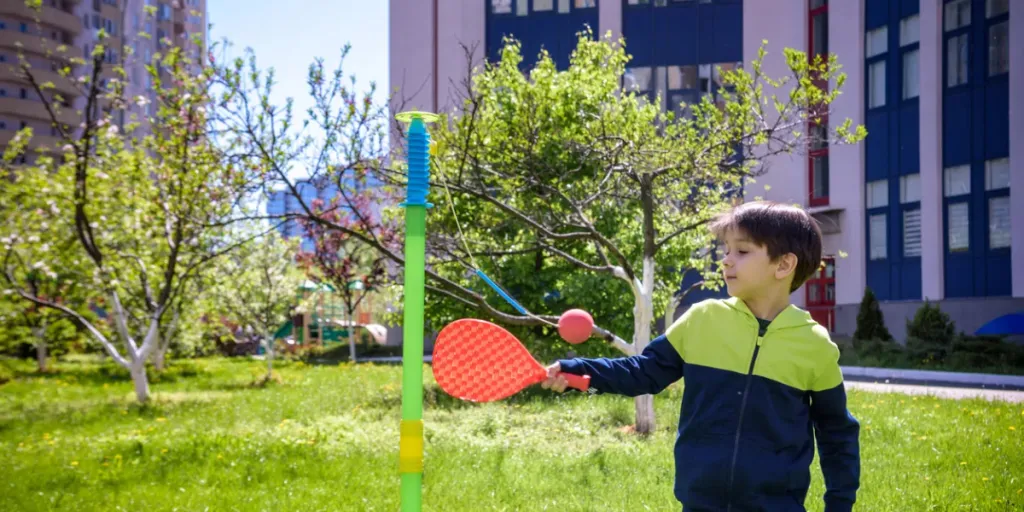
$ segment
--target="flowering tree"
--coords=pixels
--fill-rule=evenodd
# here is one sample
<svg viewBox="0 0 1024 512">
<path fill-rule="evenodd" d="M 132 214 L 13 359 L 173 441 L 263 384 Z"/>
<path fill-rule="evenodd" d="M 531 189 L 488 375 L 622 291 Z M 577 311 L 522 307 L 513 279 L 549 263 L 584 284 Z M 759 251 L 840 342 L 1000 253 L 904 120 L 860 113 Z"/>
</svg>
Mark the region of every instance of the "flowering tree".
<svg viewBox="0 0 1024 512">
<path fill-rule="evenodd" d="M 301 269 L 296 263 L 297 242 L 282 239 L 276 232 L 272 231 L 225 256 L 216 266 L 218 274 L 223 276 L 211 292 L 211 296 L 216 298 L 217 307 L 223 319 L 257 335 L 264 349 L 267 366 L 266 380 L 272 378 L 274 357 L 276 353 L 275 334 L 280 327 L 305 306 L 298 300 L 298 291 L 305 277 Z"/>
<path fill-rule="evenodd" d="M 12 187 L 22 190 L 29 199 L 0 229 L 0 238 L 7 240 L 3 254 L 5 287 L 32 304 L 62 312 L 87 330 L 113 360 L 130 372 L 138 401 L 146 402 L 150 395 L 145 363 L 170 334 L 175 303 L 188 283 L 215 258 L 240 244 L 225 237 L 224 219 L 238 206 L 251 184 L 242 168 L 231 164 L 211 142 L 207 123 L 211 80 L 209 70 L 197 68 L 178 47 L 156 56 L 149 70 L 154 83 L 154 113 L 143 121 L 157 128 L 147 135 L 131 136 L 140 119 L 130 119 L 123 129 L 113 120 L 129 106 L 119 79 L 100 84 L 100 70 L 103 66 L 104 43 L 94 48 L 88 75 L 83 76 L 85 107 L 82 125 L 76 130 L 63 123 L 65 102 L 51 93 L 52 84 L 37 80 L 30 66 L 22 68 L 50 115 L 64 144 L 62 160 L 44 155 L 33 165 L 17 169 Z M 25 267 L 51 275 L 66 267 L 74 270 L 109 322 L 109 327 L 89 319 L 72 308 L 35 292 L 26 280 Z M 32 228 L 39 240 L 55 240 L 70 232 L 74 241 L 64 253 L 45 252 L 29 232 Z"/>
<path fill-rule="evenodd" d="M 366 298 L 393 279 L 390 262 L 384 254 L 352 235 L 353 231 L 368 234 L 384 246 L 397 250 L 400 246 L 398 226 L 394 219 L 381 218 L 381 206 L 398 202 L 385 188 L 367 186 L 365 173 L 361 173 L 361 180 L 349 187 L 339 190 L 338 196 L 328 203 L 318 199 L 313 201 L 313 210 L 330 224 L 303 219 L 301 221 L 306 233 L 314 242 L 314 251 L 300 253 L 299 260 L 318 281 L 329 283 L 343 302 L 345 309 L 344 325 L 347 326 L 350 361 L 356 361 L 355 332 L 357 325 L 355 314 Z M 331 225 L 344 226 L 346 230 L 333 229 Z"/>
</svg>

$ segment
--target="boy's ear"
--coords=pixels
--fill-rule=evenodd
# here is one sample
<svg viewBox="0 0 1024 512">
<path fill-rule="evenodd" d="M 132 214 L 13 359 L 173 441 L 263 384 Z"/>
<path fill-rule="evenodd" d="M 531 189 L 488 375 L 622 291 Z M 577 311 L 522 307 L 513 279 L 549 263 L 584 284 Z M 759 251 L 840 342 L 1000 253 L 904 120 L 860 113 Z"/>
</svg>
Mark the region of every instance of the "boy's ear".
<svg viewBox="0 0 1024 512">
<path fill-rule="evenodd" d="M 793 275 L 795 271 L 798 261 L 797 256 L 793 253 L 786 253 L 778 259 L 777 267 L 775 273 L 777 279 L 782 280 Z"/>
</svg>

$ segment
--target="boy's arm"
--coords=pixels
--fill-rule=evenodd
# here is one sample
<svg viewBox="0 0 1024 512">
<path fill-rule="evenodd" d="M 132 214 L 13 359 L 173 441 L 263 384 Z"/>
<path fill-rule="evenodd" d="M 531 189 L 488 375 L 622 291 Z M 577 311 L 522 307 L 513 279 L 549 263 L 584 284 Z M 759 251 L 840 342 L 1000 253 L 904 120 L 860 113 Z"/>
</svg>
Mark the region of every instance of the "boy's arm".
<svg viewBox="0 0 1024 512">
<path fill-rule="evenodd" d="M 598 393 L 609 393 L 633 396 L 657 393 L 683 376 L 683 359 L 664 335 L 653 340 L 640 355 L 620 358 L 600 358 L 592 359 L 576 358 L 559 360 L 560 371 L 565 373 L 590 376 L 590 388 Z"/>
<path fill-rule="evenodd" d="M 859 423 L 848 410 L 846 392 L 838 362 L 838 350 L 836 350 L 835 359 L 831 359 L 826 370 L 818 379 L 814 388 L 811 392 L 811 414 L 818 446 L 819 457 L 826 488 L 824 499 L 826 512 L 844 512 L 852 510 L 860 480 Z"/>
</svg>

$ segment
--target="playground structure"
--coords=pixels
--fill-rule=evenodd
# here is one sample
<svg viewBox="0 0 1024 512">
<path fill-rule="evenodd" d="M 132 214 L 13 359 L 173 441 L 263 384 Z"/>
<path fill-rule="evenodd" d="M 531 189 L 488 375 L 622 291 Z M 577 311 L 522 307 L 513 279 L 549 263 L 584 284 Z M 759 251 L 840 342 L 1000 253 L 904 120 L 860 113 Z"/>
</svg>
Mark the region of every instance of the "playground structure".
<svg viewBox="0 0 1024 512">
<path fill-rule="evenodd" d="M 387 338 L 387 329 L 384 325 L 374 322 L 374 310 L 383 307 L 372 292 L 363 300 L 353 313 L 352 318 L 348 318 L 344 300 L 330 284 L 305 280 L 297 291 L 296 301 L 308 305 L 303 312 L 295 315 L 278 329 L 274 339 L 283 340 L 286 350 L 292 351 L 304 346 L 319 346 L 328 347 L 338 344 L 348 344 L 349 329 L 356 328 L 356 343 L 367 345 L 371 343 L 385 345 Z M 355 288 L 363 285 L 359 280 L 349 285 Z"/>
</svg>

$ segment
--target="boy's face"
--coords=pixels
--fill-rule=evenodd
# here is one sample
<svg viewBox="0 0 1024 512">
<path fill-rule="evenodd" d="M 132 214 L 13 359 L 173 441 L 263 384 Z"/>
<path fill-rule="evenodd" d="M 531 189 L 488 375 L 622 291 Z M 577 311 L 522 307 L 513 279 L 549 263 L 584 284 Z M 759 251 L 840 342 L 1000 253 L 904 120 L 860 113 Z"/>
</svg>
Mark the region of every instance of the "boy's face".
<svg viewBox="0 0 1024 512">
<path fill-rule="evenodd" d="M 746 300 L 765 296 L 784 283 L 787 272 L 780 272 L 780 265 L 785 266 L 784 257 L 775 262 L 771 261 L 766 247 L 757 244 L 739 229 L 730 229 L 725 234 L 723 242 L 725 254 L 720 264 L 725 279 L 729 295 Z"/>
</svg>

